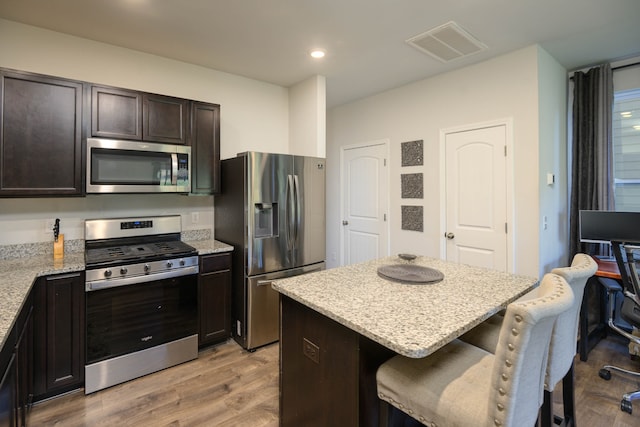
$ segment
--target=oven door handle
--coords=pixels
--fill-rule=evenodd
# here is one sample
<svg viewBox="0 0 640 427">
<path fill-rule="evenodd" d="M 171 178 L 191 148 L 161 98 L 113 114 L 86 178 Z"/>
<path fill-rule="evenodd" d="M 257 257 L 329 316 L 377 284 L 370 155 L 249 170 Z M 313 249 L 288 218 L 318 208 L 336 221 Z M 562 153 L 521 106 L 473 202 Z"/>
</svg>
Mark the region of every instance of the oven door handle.
<svg viewBox="0 0 640 427">
<path fill-rule="evenodd" d="M 130 285 L 171 278 L 180 277 L 192 274 L 197 274 L 200 268 L 196 265 L 175 270 L 132 277 L 100 280 L 88 282 L 85 285 L 85 291 L 87 292 L 123 286 Z"/>
</svg>

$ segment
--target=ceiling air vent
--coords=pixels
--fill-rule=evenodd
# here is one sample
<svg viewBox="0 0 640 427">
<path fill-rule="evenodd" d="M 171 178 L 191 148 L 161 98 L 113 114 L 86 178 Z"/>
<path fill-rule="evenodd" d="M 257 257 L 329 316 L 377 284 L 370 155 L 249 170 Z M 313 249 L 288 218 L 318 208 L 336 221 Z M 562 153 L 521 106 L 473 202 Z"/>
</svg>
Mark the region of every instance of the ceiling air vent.
<svg viewBox="0 0 640 427">
<path fill-rule="evenodd" d="M 455 22 L 451 21 L 450 22 L 406 40 L 407 43 L 419 50 L 434 57 L 442 62 L 446 62 L 466 56 L 474 54 L 487 49 L 487 46 L 459 26 Z"/>
</svg>

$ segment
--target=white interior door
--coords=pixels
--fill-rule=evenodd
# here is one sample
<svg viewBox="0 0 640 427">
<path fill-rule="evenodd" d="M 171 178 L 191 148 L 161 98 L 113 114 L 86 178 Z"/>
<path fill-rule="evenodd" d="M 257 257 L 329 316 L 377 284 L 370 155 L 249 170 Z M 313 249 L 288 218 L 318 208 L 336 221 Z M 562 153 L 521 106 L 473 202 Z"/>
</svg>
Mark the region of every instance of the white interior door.
<svg viewBox="0 0 640 427">
<path fill-rule="evenodd" d="M 341 256 L 342 266 L 365 261 L 385 256 L 389 254 L 387 211 L 388 213 L 388 176 L 386 160 L 388 150 L 387 142 L 355 147 L 344 147 L 342 154 L 342 193 L 341 197 L 343 206 L 342 232 L 343 250 Z"/>
<path fill-rule="evenodd" d="M 506 183 L 507 163 L 506 158 L 507 134 L 506 125 L 488 127 L 445 134 L 445 172 L 446 222 L 445 231 L 447 260 L 478 266 L 507 271 L 508 244 L 507 237 L 507 187 Z"/>
</svg>

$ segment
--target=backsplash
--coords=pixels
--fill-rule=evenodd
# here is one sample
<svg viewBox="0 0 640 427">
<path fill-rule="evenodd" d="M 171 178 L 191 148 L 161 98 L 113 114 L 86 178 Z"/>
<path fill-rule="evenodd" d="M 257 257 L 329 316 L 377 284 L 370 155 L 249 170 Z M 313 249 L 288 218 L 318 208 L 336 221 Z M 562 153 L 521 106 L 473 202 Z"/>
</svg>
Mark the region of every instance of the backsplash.
<svg viewBox="0 0 640 427">
<path fill-rule="evenodd" d="M 36 243 L 29 243 L 5 245 L 0 246 L 0 260 L 6 260 L 27 257 L 53 255 L 53 242 L 38 242 Z M 64 240 L 64 253 L 76 253 L 84 251 L 84 239 L 76 239 L 74 240 Z"/>
<path fill-rule="evenodd" d="M 74 198 L 12 199 L 8 202 L 0 203 L 0 246 L 36 243 L 43 243 L 48 247 L 53 241 L 53 224 L 56 218 L 60 218 L 60 233 L 65 235 L 65 241 L 84 240 L 85 219 L 173 215 L 180 215 L 182 219 L 182 232 L 204 229 L 213 229 L 213 196 L 199 196 L 195 197 L 171 194 L 129 195 L 105 194 Z"/>
</svg>

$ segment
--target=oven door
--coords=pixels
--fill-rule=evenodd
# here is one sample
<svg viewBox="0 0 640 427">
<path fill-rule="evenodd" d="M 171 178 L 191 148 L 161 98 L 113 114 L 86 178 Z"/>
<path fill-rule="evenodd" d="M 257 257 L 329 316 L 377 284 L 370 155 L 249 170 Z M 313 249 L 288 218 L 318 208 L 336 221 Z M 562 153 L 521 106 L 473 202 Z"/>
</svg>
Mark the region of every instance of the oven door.
<svg viewBox="0 0 640 427">
<path fill-rule="evenodd" d="M 86 325 L 87 364 L 90 364 L 163 344 L 192 335 L 197 334 L 197 274 L 193 274 L 179 277 L 149 281 L 141 283 L 91 291 L 86 293 Z"/>
</svg>

